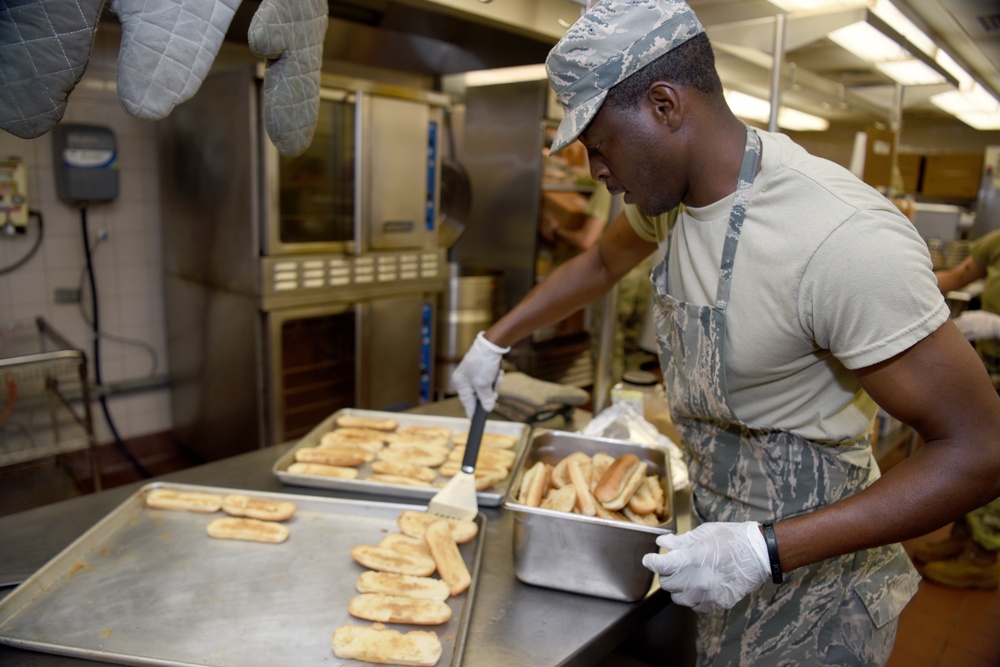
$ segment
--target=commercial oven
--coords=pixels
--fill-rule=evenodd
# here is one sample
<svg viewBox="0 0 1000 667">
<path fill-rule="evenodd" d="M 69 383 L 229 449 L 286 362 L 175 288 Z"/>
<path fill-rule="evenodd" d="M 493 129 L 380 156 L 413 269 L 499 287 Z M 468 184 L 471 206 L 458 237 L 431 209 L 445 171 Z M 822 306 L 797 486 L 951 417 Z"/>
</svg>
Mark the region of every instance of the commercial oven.
<svg viewBox="0 0 1000 667">
<path fill-rule="evenodd" d="M 438 246 L 439 136 L 447 95 L 323 74 L 318 126 L 309 148 L 299 156 L 282 156 L 268 139 L 261 120 L 261 69 L 240 67 L 211 74 L 196 95 L 160 123 L 165 299 L 175 435 L 185 446 L 209 460 L 298 438 L 338 408 L 403 409 L 433 399 L 435 309 L 449 277 L 443 249 Z"/>
</svg>

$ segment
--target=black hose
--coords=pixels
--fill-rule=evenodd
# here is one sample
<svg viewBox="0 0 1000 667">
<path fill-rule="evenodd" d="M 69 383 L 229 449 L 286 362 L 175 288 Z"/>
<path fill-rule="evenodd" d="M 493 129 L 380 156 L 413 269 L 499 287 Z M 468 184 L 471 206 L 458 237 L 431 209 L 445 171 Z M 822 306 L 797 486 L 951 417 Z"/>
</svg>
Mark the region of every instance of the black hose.
<svg viewBox="0 0 1000 667">
<path fill-rule="evenodd" d="M 86 207 L 81 207 L 81 223 L 86 263 L 86 268 L 90 290 L 90 295 L 92 314 L 91 322 L 93 335 L 93 361 L 95 382 L 98 386 L 102 385 L 100 351 L 100 330 L 96 282 L 90 246 Z M 129 449 L 120 436 L 110 413 L 106 396 L 100 394 L 98 398 L 106 421 L 113 436 L 116 446 L 141 476 L 145 478 L 151 478 L 152 474 L 148 471 Z"/>
<path fill-rule="evenodd" d="M 38 234 L 32 246 L 26 254 L 19 260 L 5 267 L 0 267 L 0 276 L 12 272 L 25 264 L 35 255 L 39 248 L 43 239 L 44 229 L 44 224 L 42 216 L 40 212 L 29 210 L 29 217 L 36 217 L 38 224 Z"/>
</svg>

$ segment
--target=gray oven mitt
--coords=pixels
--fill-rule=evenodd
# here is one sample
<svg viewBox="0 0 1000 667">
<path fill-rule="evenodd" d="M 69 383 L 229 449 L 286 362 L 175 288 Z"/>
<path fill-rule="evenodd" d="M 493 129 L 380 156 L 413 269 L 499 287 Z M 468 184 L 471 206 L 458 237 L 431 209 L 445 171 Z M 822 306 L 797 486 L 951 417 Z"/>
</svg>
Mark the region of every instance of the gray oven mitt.
<svg viewBox="0 0 1000 667">
<path fill-rule="evenodd" d="M 510 398 L 528 406 L 532 406 L 538 409 L 552 404 L 579 405 L 586 403 L 590 397 L 588 392 L 578 387 L 539 380 L 521 372 L 507 372 L 503 376 L 498 392 L 500 399 Z"/>
<path fill-rule="evenodd" d="M 122 36 L 117 68 L 117 94 L 122 108 L 133 117 L 155 121 L 167 117 L 174 107 L 193 96 L 198 90 L 214 62 L 240 0 L 112 0 L 110 8 L 119 18 L 122 25 Z"/>
<path fill-rule="evenodd" d="M 104 0 L 7 0 L 0 4 L 0 128 L 18 137 L 29 139 L 44 135 L 61 120 L 65 112 L 68 97 L 83 75 L 89 61 L 96 31 Z"/>
<path fill-rule="evenodd" d="M 290 157 L 303 153 L 311 143 L 318 118 L 320 78 L 324 39 L 328 24 L 328 5 L 326 0 L 263 0 L 252 20 L 248 34 L 249 47 L 254 54 L 267 60 L 264 78 L 263 118 L 268 135 L 280 153 Z"/>
</svg>

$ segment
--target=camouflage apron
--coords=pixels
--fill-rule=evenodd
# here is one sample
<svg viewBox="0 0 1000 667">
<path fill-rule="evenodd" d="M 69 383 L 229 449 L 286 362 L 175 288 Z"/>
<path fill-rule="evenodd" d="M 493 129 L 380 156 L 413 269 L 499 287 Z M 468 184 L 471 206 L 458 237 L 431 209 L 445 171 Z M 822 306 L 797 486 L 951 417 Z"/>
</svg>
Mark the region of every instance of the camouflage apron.
<svg viewBox="0 0 1000 667">
<path fill-rule="evenodd" d="M 782 430 L 753 427 L 737 420 L 730 405 L 725 376 L 726 311 L 735 256 L 760 155 L 760 137 L 748 127 L 746 148 L 723 249 L 715 306 L 700 306 L 679 301 L 669 294 L 668 275 L 669 247 L 663 260 L 652 272 L 658 345 L 673 421 L 684 439 L 689 458 L 689 473 L 693 488 L 694 521 L 754 521 L 777 520 L 821 508 L 858 492 L 869 484 L 872 462 L 868 436 L 839 446 L 816 443 Z M 784 584 L 769 583 L 726 612 L 698 614 L 698 664 L 715 667 L 726 665 L 881 665 L 887 660 L 894 641 L 898 614 L 916 591 L 919 577 L 899 544 L 832 558 L 785 574 Z"/>
</svg>

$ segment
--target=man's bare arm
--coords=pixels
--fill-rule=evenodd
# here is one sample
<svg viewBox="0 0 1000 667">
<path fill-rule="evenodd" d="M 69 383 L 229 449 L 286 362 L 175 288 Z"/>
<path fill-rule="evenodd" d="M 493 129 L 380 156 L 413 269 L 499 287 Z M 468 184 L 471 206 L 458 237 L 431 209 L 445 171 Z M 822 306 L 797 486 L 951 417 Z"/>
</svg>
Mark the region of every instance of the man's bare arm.
<svg viewBox="0 0 1000 667">
<path fill-rule="evenodd" d="M 598 243 L 559 267 L 528 293 L 522 301 L 486 331 L 485 337 L 496 344 L 505 347 L 516 343 L 539 328 L 558 322 L 603 295 L 627 272 L 655 250 L 656 246 L 637 235 L 622 213 L 608 228 Z"/>
<path fill-rule="evenodd" d="M 968 256 L 957 266 L 952 269 L 936 271 L 935 275 L 938 281 L 939 290 L 944 293 L 962 288 L 974 281 L 985 277 L 986 273 L 985 269 L 979 266 L 971 256 Z"/>
<path fill-rule="evenodd" d="M 931 335 L 894 359 L 855 372 L 869 395 L 889 413 L 915 429 L 926 445 L 861 493 L 810 514 L 781 521 L 775 527 L 783 569 L 791 569 L 836 555 L 925 535 L 1000 495 L 1000 401 L 979 358 L 954 324 L 949 320 Z"/>
</svg>

